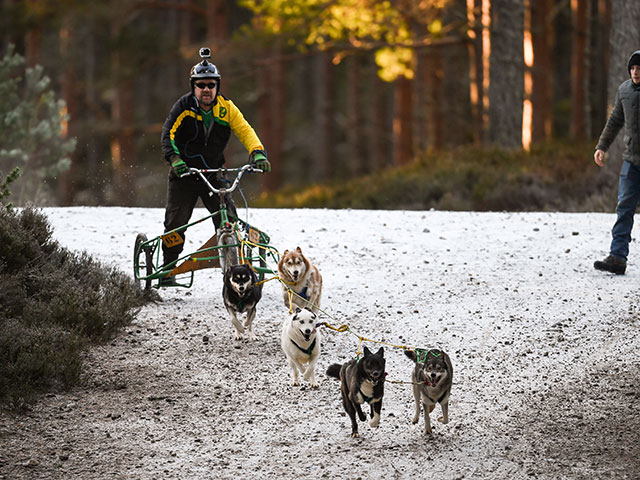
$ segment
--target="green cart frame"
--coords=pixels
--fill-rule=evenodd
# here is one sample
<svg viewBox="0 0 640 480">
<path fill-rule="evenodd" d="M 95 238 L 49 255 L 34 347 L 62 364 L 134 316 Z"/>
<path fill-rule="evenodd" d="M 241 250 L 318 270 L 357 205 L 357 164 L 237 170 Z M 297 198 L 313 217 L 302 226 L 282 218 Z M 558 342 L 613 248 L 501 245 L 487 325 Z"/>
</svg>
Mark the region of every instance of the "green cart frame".
<svg viewBox="0 0 640 480">
<path fill-rule="evenodd" d="M 217 194 L 220 199 L 220 209 L 196 221 L 187 224 L 149 240 L 144 233 L 139 233 L 135 239 L 133 265 L 134 278 L 140 288 L 146 290 L 163 286 L 191 287 L 193 283 L 194 271 L 207 268 L 221 268 L 223 275 L 233 264 L 246 263 L 251 265 L 261 282 L 269 274 L 276 275 L 275 271 L 268 267 L 268 260 L 277 265 L 279 258 L 278 250 L 269 245 L 270 237 L 264 232 L 243 220 L 230 214 L 226 202 L 226 195 L 235 191 L 245 173 L 263 173 L 249 163 L 239 168 L 201 169 L 190 168 L 188 175 L 198 175 L 211 191 L 210 195 Z M 161 266 L 162 243 L 169 247 L 185 242 L 180 233 L 188 228 L 216 217 L 220 216 L 220 227 L 216 233 L 196 251 L 182 256 L 170 264 Z M 205 176 L 212 173 L 226 178 L 228 174 L 236 174 L 235 178 L 228 188 L 214 188 Z M 175 281 L 173 285 L 163 285 L 160 281 L 168 277 L 174 277 Z"/>
</svg>

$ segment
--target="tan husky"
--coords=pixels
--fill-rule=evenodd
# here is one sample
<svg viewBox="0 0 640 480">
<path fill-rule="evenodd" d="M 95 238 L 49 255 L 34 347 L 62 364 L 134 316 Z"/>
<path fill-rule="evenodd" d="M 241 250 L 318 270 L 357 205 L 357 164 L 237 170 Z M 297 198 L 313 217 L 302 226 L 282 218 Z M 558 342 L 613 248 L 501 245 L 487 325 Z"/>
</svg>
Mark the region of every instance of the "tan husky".
<svg viewBox="0 0 640 480">
<path fill-rule="evenodd" d="M 278 269 L 279 275 L 283 283 L 283 294 L 285 305 L 291 310 L 295 310 L 296 305 L 302 308 L 308 308 L 316 314 L 320 306 L 322 287 L 322 278 L 318 270 L 302 253 L 300 247 L 297 247 L 295 251 L 285 250 L 278 264 Z"/>
</svg>

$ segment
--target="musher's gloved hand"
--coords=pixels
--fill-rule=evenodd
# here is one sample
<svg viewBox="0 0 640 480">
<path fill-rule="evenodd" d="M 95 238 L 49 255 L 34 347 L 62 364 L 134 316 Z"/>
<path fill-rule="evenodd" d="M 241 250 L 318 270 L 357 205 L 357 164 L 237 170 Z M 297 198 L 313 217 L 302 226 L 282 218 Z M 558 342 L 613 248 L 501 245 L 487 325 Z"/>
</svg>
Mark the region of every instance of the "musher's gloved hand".
<svg viewBox="0 0 640 480">
<path fill-rule="evenodd" d="M 270 163 L 267 159 L 265 152 L 256 150 L 252 154 L 252 162 L 256 167 L 264 172 L 271 172 L 271 167 Z"/>
<path fill-rule="evenodd" d="M 181 177 L 189 172 L 189 169 L 186 164 L 180 157 L 176 156 L 172 158 L 171 162 L 171 166 L 173 170 L 178 177 Z"/>
</svg>

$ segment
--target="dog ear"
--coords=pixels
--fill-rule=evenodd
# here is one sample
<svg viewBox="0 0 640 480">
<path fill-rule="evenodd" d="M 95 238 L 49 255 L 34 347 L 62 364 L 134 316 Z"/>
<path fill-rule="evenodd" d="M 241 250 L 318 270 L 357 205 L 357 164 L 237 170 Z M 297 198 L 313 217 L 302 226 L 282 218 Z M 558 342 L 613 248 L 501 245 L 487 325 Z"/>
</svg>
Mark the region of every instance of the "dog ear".
<svg viewBox="0 0 640 480">
<path fill-rule="evenodd" d="M 371 355 L 371 352 L 365 345 L 364 350 L 364 356 L 368 356 Z"/>
<path fill-rule="evenodd" d="M 384 348 L 382 347 L 380 347 L 378 351 L 377 351 L 375 355 L 377 356 L 384 357 Z"/>
<path fill-rule="evenodd" d="M 301 312 L 302 311 L 300 307 L 296 307 L 295 313 L 297 314 Z"/>
<path fill-rule="evenodd" d="M 302 251 L 300 247 L 298 246 L 297 246 L 296 250 L 298 253 L 302 253 Z"/>
</svg>

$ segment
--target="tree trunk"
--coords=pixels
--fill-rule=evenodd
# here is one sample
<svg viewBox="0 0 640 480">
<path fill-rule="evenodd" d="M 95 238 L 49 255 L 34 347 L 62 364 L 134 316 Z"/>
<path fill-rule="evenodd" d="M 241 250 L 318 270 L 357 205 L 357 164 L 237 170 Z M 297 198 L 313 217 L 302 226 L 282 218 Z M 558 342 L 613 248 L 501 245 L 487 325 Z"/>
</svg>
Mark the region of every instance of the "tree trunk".
<svg viewBox="0 0 640 480">
<path fill-rule="evenodd" d="M 346 160 L 349 164 L 350 173 L 352 177 L 358 177 L 364 173 L 365 157 L 364 149 L 365 141 L 363 114 L 363 100 L 362 96 L 363 92 L 362 59 L 359 55 L 354 55 L 346 58 L 347 76 L 347 127 L 348 157 Z"/>
<path fill-rule="evenodd" d="M 434 48 L 441 53 L 442 61 L 442 94 L 440 98 L 440 109 L 444 115 L 445 128 L 443 141 L 446 146 L 456 146 L 469 143 L 473 140 L 473 123 L 470 119 L 471 109 L 469 86 L 471 82 L 469 68 L 470 58 L 467 46 L 461 37 L 459 43 L 453 43 L 449 45 Z M 443 15 L 444 25 L 450 28 L 460 20 L 460 12 L 466 11 L 466 0 L 455 0 L 448 3 Z"/>
<path fill-rule="evenodd" d="M 40 60 L 40 56 L 42 37 L 42 24 L 39 4 L 41 0 L 26 0 L 26 7 L 28 14 L 31 18 L 24 40 L 25 44 L 25 58 L 27 66 L 32 67 L 42 62 Z"/>
<path fill-rule="evenodd" d="M 334 148 L 335 138 L 333 112 L 334 114 L 334 79 L 330 53 L 322 52 L 316 55 L 315 60 L 315 110 L 316 134 L 313 140 L 315 148 L 314 169 L 309 173 L 313 173 L 310 179 L 324 181 L 333 178 L 335 171 Z"/>
<path fill-rule="evenodd" d="M 229 6 L 230 2 L 227 0 L 206 0 L 207 24 L 207 40 L 212 42 L 212 46 L 216 47 L 224 44 L 229 38 Z"/>
<path fill-rule="evenodd" d="M 285 111 L 285 85 L 284 62 L 281 48 L 277 45 L 271 52 L 271 58 L 267 57 L 267 62 L 259 65 L 257 69 L 258 75 L 256 79 L 260 89 L 259 114 L 260 119 L 259 124 L 261 128 L 257 132 L 267 151 L 268 156 L 273 166 L 272 172 L 262 178 L 263 189 L 267 191 L 274 191 L 282 186 L 283 172 L 284 167 L 283 160 L 284 129 Z"/>
<path fill-rule="evenodd" d="M 553 42 L 553 31 L 551 21 L 551 0 L 531 0 L 531 32 L 533 55 L 531 103 L 532 101 L 532 129 L 531 138 L 533 143 L 539 143 L 550 139 L 552 131 L 552 96 L 553 90 L 552 79 L 553 69 L 551 55 L 551 46 Z"/>
<path fill-rule="evenodd" d="M 607 73 L 609 70 L 609 49 L 610 23 L 611 15 L 610 6 L 610 0 L 595 0 L 592 4 L 591 26 L 592 56 L 592 68 L 590 68 L 590 88 L 592 101 L 591 116 L 591 131 L 589 132 L 589 139 L 598 138 L 602 125 L 602 119 L 607 117 Z"/>
<path fill-rule="evenodd" d="M 571 63 L 572 65 L 572 75 L 571 79 L 572 89 L 572 112 L 570 130 L 571 139 L 583 141 L 586 138 L 588 109 L 587 75 L 588 55 L 587 45 L 588 43 L 588 0 L 571 0 L 572 13 L 573 19 L 573 47 Z"/>
<path fill-rule="evenodd" d="M 524 87 L 523 31 L 524 13 L 524 3 L 520 0 L 494 0 L 491 4 L 491 46 L 489 100 L 489 141 L 493 144 L 506 148 L 522 149 L 522 130 Z"/>
<path fill-rule="evenodd" d="M 367 171 L 373 171 L 381 169 L 390 164 L 390 150 L 389 146 L 391 142 L 390 128 L 388 124 L 388 110 L 387 93 L 389 89 L 389 84 L 381 80 L 378 74 L 378 68 L 373 60 L 370 64 L 371 92 L 369 102 L 369 114 L 370 120 L 368 124 L 368 160 L 366 167 Z"/>
<path fill-rule="evenodd" d="M 66 103 L 68 119 L 66 129 L 62 132 L 65 138 L 70 138 L 77 137 L 77 123 L 79 119 L 77 113 L 77 96 L 79 91 L 75 71 L 75 64 L 72 59 L 71 47 L 74 43 L 74 37 L 75 33 L 67 22 L 60 32 L 60 42 L 61 58 L 66 66 L 61 75 L 62 95 Z M 77 149 L 70 153 L 71 164 L 69 170 L 62 175 L 62 180 L 60 183 L 60 197 L 63 205 L 72 205 L 76 190 L 76 174 L 79 170 Z"/>
<path fill-rule="evenodd" d="M 473 141 L 483 143 L 485 139 L 488 120 L 487 115 L 487 77 L 488 53 L 484 49 L 489 46 L 487 33 L 489 25 L 485 23 L 485 15 L 484 8 L 489 8 L 483 0 L 467 0 L 468 7 L 467 18 L 471 27 L 468 33 L 470 40 L 468 44 L 469 58 L 469 94 L 473 128 Z"/>
<path fill-rule="evenodd" d="M 395 82 L 394 109 L 393 129 L 394 145 L 394 152 L 393 156 L 395 165 L 405 165 L 410 164 L 413 158 L 412 107 L 412 81 L 401 75 Z"/>
<path fill-rule="evenodd" d="M 113 50 L 111 57 L 111 70 L 115 92 L 111 105 L 112 136 L 110 141 L 112 165 L 114 170 L 114 203 L 123 206 L 133 206 L 136 198 L 135 173 L 133 166 L 135 162 L 134 142 L 133 133 L 134 100 L 132 80 L 123 70 L 121 54 L 118 50 Z M 121 32 L 121 26 L 117 24 L 113 26 L 113 37 L 119 36 Z"/>
<path fill-rule="evenodd" d="M 444 110 L 448 104 L 448 99 L 444 99 L 443 78 L 443 60 L 441 50 L 436 47 L 428 50 L 424 57 L 427 75 L 427 114 L 428 136 L 430 140 L 430 146 L 438 151 L 445 147 L 445 119 Z"/>
</svg>

